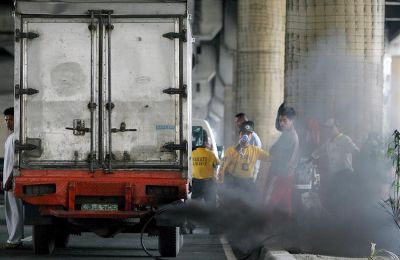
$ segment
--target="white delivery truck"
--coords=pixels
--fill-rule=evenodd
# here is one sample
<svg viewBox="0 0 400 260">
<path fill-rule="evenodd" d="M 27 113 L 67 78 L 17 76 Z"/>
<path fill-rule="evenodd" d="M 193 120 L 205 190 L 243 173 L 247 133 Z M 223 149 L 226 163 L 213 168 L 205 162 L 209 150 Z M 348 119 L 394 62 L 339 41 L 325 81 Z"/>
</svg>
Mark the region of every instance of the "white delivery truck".
<svg viewBox="0 0 400 260">
<path fill-rule="evenodd" d="M 26 204 L 28 224 L 33 225 L 33 245 L 36 254 L 50 254 L 55 247 L 65 247 L 70 234 L 93 232 L 104 237 L 110 237 L 119 232 L 145 232 L 159 235 L 159 250 L 162 256 L 177 256 L 181 243 L 178 224 L 154 217 L 162 206 L 186 199 L 191 165 L 190 157 L 191 149 L 191 39 L 186 0 L 128 0 L 120 1 L 86 0 L 78 1 L 16 0 L 15 16 L 15 131 L 16 137 L 15 192 Z"/>
</svg>

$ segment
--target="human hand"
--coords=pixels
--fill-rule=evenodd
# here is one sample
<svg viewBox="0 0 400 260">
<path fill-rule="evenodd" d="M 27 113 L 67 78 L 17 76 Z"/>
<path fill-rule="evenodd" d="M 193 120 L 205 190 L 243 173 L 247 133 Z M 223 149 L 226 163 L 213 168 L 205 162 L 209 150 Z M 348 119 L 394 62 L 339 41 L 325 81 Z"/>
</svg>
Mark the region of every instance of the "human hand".
<svg viewBox="0 0 400 260">
<path fill-rule="evenodd" d="M 12 178 L 11 178 L 7 179 L 7 180 L 4 185 L 4 191 L 8 191 L 12 189 L 12 185 L 13 181 L 12 183 Z"/>
</svg>

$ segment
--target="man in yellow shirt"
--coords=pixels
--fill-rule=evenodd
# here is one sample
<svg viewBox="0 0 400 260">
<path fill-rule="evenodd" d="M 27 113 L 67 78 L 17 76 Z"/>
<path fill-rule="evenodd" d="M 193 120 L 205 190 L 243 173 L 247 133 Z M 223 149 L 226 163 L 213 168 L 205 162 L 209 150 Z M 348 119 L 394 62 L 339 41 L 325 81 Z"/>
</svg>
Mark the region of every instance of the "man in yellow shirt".
<svg viewBox="0 0 400 260">
<path fill-rule="evenodd" d="M 249 141 L 251 140 L 253 129 L 252 124 L 245 121 L 240 128 L 239 144 L 235 146 L 231 146 L 226 150 L 224 159 L 218 174 L 218 183 L 224 183 L 227 188 L 236 189 L 236 188 L 243 189 L 243 191 L 254 194 L 257 188 L 253 180 L 254 168 L 256 164 L 257 160 L 266 161 L 270 158 L 269 153 L 255 146 L 250 145 Z"/>
<path fill-rule="evenodd" d="M 215 179 L 215 170 L 219 162 L 214 153 L 210 150 L 206 148 L 208 145 L 208 137 L 206 131 L 203 134 L 203 144 L 201 147 L 197 147 L 192 153 L 192 165 L 193 163 L 192 172 L 192 199 L 202 199 L 214 206 L 216 202 Z"/>
</svg>

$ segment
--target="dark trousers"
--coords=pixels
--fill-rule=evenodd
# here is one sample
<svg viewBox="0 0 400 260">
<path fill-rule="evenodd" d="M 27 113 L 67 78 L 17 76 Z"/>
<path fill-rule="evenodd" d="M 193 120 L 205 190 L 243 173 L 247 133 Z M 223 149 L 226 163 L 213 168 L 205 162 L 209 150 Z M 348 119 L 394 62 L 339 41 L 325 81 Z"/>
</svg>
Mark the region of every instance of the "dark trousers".
<svg viewBox="0 0 400 260">
<path fill-rule="evenodd" d="M 356 197 L 355 191 L 358 185 L 357 176 L 350 170 L 343 170 L 338 172 L 329 174 L 325 176 L 321 177 L 321 192 L 320 190 L 322 204 L 330 213 L 335 214 L 343 214 L 346 208 L 351 208 L 355 205 L 356 201 L 354 201 Z"/>
<path fill-rule="evenodd" d="M 224 179 L 224 193 L 228 192 L 238 195 L 244 199 L 248 199 L 251 203 L 255 203 L 260 201 L 261 194 L 260 193 L 257 186 L 256 185 L 253 180 L 253 178 L 243 178 L 234 176 L 228 173 L 229 174 L 225 174 Z"/>
<path fill-rule="evenodd" d="M 193 178 L 192 181 L 192 194 L 191 198 L 195 200 L 200 200 L 204 199 L 205 202 L 210 203 L 210 205 L 215 206 L 216 204 L 216 185 L 214 179 L 211 178 L 207 179 L 197 179 Z"/>
</svg>

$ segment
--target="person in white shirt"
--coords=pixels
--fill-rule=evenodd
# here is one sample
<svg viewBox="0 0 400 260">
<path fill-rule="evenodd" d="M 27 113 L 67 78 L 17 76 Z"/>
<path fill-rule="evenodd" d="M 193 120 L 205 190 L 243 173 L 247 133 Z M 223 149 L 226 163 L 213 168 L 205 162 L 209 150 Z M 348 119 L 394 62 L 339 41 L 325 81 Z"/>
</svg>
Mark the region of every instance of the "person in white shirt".
<svg viewBox="0 0 400 260">
<path fill-rule="evenodd" d="M 326 142 L 320 147 L 311 154 L 312 159 L 318 159 L 322 156 L 326 155 L 328 159 L 330 174 L 335 175 L 342 173 L 352 173 L 354 170 L 352 164 L 352 154 L 355 152 L 359 152 L 360 150 L 350 137 L 342 133 L 339 128 L 336 121 L 332 118 L 325 122 L 324 127 L 330 131 L 330 139 Z"/>
<path fill-rule="evenodd" d="M 24 235 L 23 206 L 21 199 L 16 198 L 12 190 L 13 188 L 13 176 L 14 154 L 14 108 L 7 108 L 4 112 L 4 116 L 7 128 L 11 132 L 6 140 L 5 145 L 5 150 L 3 172 L 3 183 L 1 183 L 1 186 L 4 191 L 4 198 L 5 214 L 6 222 L 8 233 L 8 240 L 4 243 L 0 244 L 0 249 L 13 249 L 22 247 L 22 239 Z"/>
<path fill-rule="evenodd" d="M 323 126 L 330 132 L 330 139 L 314 151 L 311 155 L 312 159 L 316 160 L 323 156 L 326 156 L 328 160 L 328 166 L 329 172 L 321 172 L 321 197 L 327 208 L 331 210 L 332 213 L 339 213 L 344 203 L 348 203 L 353 196 L 352 193 L 354 190 L 354 185 L 357 185 L 356 175 L 353 168 L 352 159 L 354 153 L 358 153 L 360 150 L 350 137 L 342 133 L 336 120 L 330 117 Z"/>
</svg>

